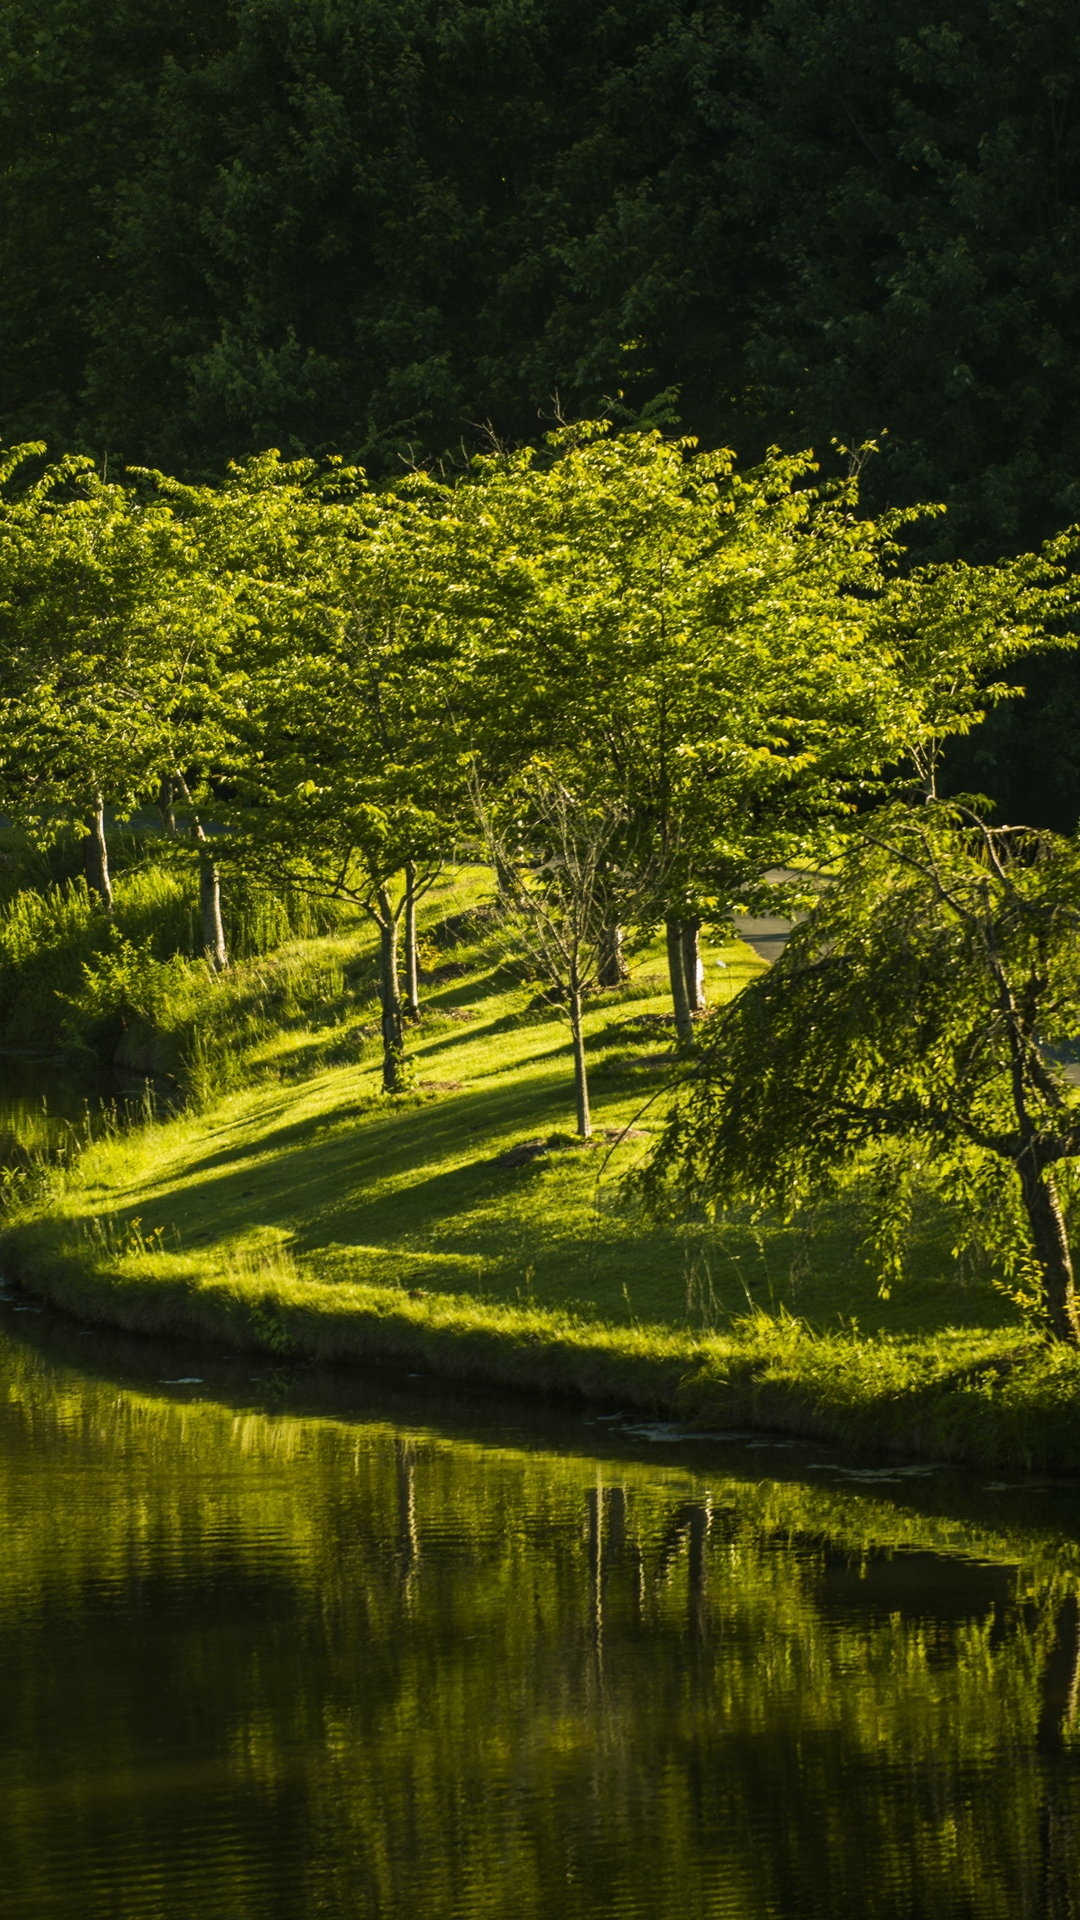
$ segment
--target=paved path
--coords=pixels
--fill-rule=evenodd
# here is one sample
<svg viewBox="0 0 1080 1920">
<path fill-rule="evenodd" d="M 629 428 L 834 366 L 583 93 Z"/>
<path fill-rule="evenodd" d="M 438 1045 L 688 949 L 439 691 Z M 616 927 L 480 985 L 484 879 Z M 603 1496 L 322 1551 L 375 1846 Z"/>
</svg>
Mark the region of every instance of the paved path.
<svg viewBox="0 0 1080 1920">
<path fill-rule="evenodd" d="M 795 919 L 772 915 L 733 914 L 731 924 L 736 935 L 748 944 L 757 955 L 770 964 L 777 959 L 783 950 L 794 927 L 804 916 L 799 914 Z M 763 878 L 773 884 L 804 879 L 809 877 L 793 869 L 775 869 L 767 872 Z"/>
<path fill-rule="evenodd" d="M 794 923 L 790 920 L 780 920 L 776 914 L 732 914 L 732 931 L 764 960 L 778 960 L 788 942 Z"/>
<path fill-rule="evenodd" d="M 769 964 L 775 961 L 783 950 L 793 929 L 794 921 L 774 916 L 759 916 L 736 914 L 732 919 L 733 932 Z"/>
</svg>

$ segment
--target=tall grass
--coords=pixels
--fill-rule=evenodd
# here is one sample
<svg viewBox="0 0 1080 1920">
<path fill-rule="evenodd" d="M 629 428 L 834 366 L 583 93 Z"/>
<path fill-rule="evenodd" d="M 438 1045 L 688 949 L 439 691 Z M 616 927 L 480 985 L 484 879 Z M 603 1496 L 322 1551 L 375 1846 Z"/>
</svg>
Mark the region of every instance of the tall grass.
<svg viewBox="0 0 1080 1920">
<path fill-rule="evenodd" d="M 183 1093 L 235 1084 L 238 1051 L 270 1023 L 299 1013 L 317 999 L 343 990 L 342 970 L 297 957 L 284 964 L 267 964 L 266 957 L 289 942 L 328 932 L 342 921 L 340 906 L 286 889 L 275 892 L 242 874 L 226 885 L 227 939 L 240 967 L 217 979 L 202 960 L 196 872 L 173 861 L 137 865 L 116 876 L 114 914 L 107 915 L 81 875 L 39 888 L 23 887 L 0 906 L 0 1047 L 16 1053 L 67 1053 L 104 1070 L 115 1066 L 169 1077 Z"/>
<path fill-rule="evenodd" d="M 8 822 L 0 826 L 0 906 L 7 905 L 19 894 L 28 891 L 43 893 L 54 887 L 62 887 L 86 875 L 86 835 L 70 824 L 59 826 L 49 839 L 33 836 Z M 149 835 L 138 825 L 111 823 L 109 830 L 109 858 L 114 877 L 146 861 Z"/>
<path fill-rule="evenodd" d="M 228 949 L 236 960 L 268 954 L 292 940 L 316 938 L 336 930 L 353 911 L 328 896 L 310 893 L 288 885 L 272 891 L 266 884 L 240 872 L 227 872 L 224 879 L 223 911 Z"/>
</svg>

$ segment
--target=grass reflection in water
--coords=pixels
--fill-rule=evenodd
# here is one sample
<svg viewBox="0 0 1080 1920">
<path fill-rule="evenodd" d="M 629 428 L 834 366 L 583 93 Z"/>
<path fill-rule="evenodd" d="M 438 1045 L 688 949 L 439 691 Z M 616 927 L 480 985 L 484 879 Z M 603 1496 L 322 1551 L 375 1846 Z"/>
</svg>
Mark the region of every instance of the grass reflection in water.
<svg viewBox="0 0 1080 1920">
<path fill-rule="evenodd" d="M 373 1920 L 660 1916 L 1029 1916 L 1062 1920 L 1080 1910 L 1080 1750 L 1075 1547 L 930 1517 L 861 1493 L 692 1473 L 664 1463 L 485 1445 L 427 1430 L 248 1410 L 125 1388 L 4 1340 L 0 1400 L 0 1876 L 4 1919 L 371 1916 Z"/>
</svg>

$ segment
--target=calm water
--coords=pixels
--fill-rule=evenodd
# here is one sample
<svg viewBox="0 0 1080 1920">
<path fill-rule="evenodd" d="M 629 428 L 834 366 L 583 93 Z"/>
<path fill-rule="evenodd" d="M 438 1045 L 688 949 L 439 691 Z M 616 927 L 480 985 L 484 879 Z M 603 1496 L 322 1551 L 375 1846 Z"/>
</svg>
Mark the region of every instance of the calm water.
<svg viewBox="0 0 1080 1920">
<path fill-rule="evenodd" d="M 768 1917 L 1017 1916 L 1056 1920 L 1080 1914 L 1080 1724 L 1075 1493 L 1014 1491 L 934 1474 L 858 1481 L 819 1450 L 717 1442 L 688 1448 L 614 1422 L 517 1414 L 504 1405 L 445 1406 L 416 1385 L 342 1388 L 352 1402 L 323 1400 L 305 1376 L 97 1339 L 10 1301 L 0 1307 L 0 1907 L 4 1920 L 314 1920 L 315 1915 L 384 1920 Z"/>
</svg>

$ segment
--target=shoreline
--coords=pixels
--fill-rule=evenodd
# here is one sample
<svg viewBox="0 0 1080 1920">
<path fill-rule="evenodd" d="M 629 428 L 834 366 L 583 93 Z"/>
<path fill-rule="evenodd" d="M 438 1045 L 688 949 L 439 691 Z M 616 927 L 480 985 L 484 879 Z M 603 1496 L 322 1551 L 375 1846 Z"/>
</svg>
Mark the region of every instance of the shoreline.
<svg viewBox="0 0 1080 1920">
<path fill-rule="evenodd" d="M 743 1428 L 835 1443 L 853 1452 L 1031 1473 L 1080 1471 L 1080 1357 L 1054 1349 L 1033 1335 L 958 1329 L 931 1337 L 816 1332 L 790 1317 L 751 1316 L 730 1332 L 681 1333 L 658 1325 L 617 1326 L 555 1310 L 502 1303 L 470 1295 L 283 1275 L 211 1277 L 180 1255 L 150 1254 L 96 1263 L 40 1220 L 8 1228 L 0 1241 L 6 1279 L 50 1307 L 85 1324 L 136 1334 L 194 1339 L 224 1351 L 257 1353 L 339 1369 L 346 1366 L 419 1373 L 454 1384 L 524 1393 L 533 1398 L 601 1405 L 677 1422 L 691 1431 Z"/>
<path fill-rule="evenodd" d="M 0 1268 L 12 1283 L 82 1324 L 337 1368 L 380 1369 L 541 1400 L 616 1408 L 701 1431 L 748 1429 L 836 1445 L 857 1454 L 1025 1472 L 1080 1474 L 1080 1354 L 1048 1346 L 1007 1307 L 987 1275 L 957 1285 L 933 1227 L 912 1247 L 911 1276 L 886 1299 L 858 1253 L 850 1220 L 824 1221 L 810 1248 L 780 1230 L 763 1236 L 735 1223 L 710 1240 L 639 1215 L 627 1201 L 624 1177 L 649 1148 L 640 1114 L 665 1089 L 669 1000 L 659 947 L 636 957 L 634 980 L 589 1004 L 586 1026 L 599 1155 L 565 1135 L 571 1091 L 566 1024 L 556 1008 L 527 1006 L 488 923 L 462 927 L 486 897 L 487 874 L 452 872 L 426 902 L 425 934 L 437 959 L 409 1047 L 415 1086 L 391 1101 L 380 1095 L 377 1031 L 367 995 L 374 943 L 364 927 L 297 942 L 273 963 L 288 1006 L 267 1001 L 267 962 L 239 963 L 211 995 L 217 1019 L 254 1005 L 259 1017 L 235 1049 L 235 1079 L 170 1115 L 87 1139 L 61 1164 L 35 1170 L 0 1229 Z M 763 959 L 738 941 L 703 949 L 725 997 L 761 968 Z"/>
</svg>

